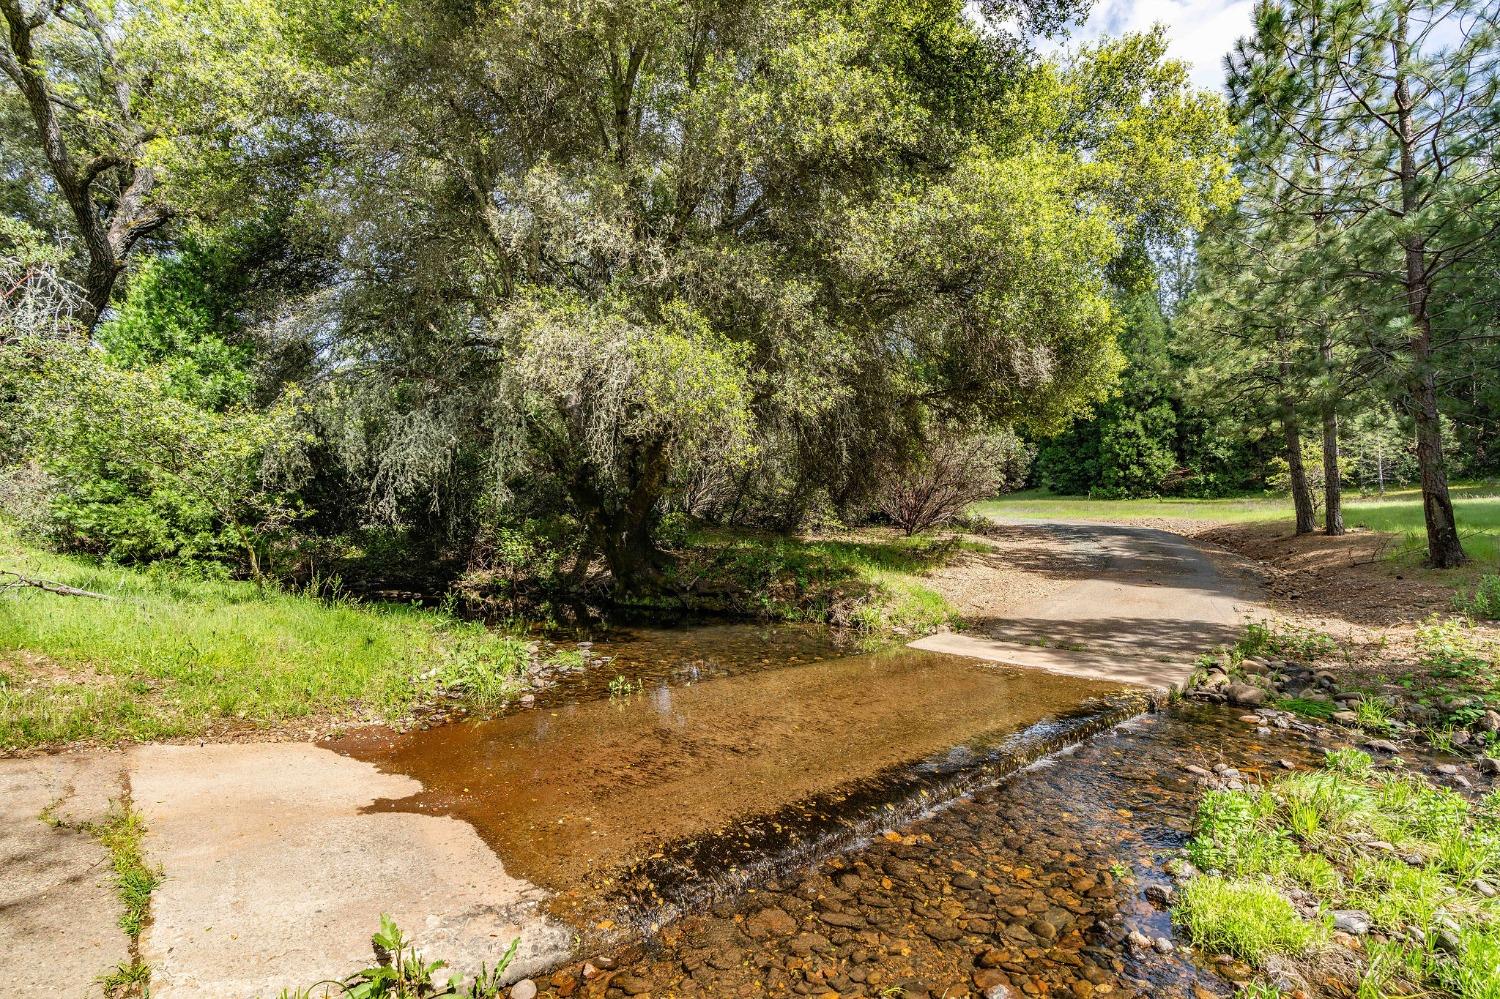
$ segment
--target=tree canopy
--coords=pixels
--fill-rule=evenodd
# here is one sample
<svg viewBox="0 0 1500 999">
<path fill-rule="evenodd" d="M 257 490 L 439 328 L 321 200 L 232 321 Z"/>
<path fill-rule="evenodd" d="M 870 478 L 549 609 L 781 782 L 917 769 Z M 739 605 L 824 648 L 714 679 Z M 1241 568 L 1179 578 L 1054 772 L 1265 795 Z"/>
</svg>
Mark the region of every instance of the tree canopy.
<svg viewBox="0 0 1500 999">
<path fill-rule="evenodd" d="M 666 515 L 787 527 L 814 517 L 861 518 L 881 509 L 883 482 L 972 437 L 1053 434 L 1109 395 L 1126 361 L 1117 342 L 1131 297 L 1152 292 L 1152 255 L 1182 244 L 1232 198 L 1227 110 L 1219 97 L 1193 89 L 1160 30 L 1041 57 L 1030 42 L 1080 13 L 1070 2 L 601 0 L 283 4 L 148 2 L 101 9 L 85 1 L 30 6 L 6 0 L 4 141 L 23 164 L 5 179 L 7 212 L 63 248 L 56 273 L 81 288 L 80 326 L 92 331 L 106 368 L 142 374 L 141 386 L 228 421 L 295 395 L 310 476 L 298 487 L 304 528 L 318 535 L 395 529 L 431 552 L 470 560 L 510 524 L 549 522 L 581 573 L 600 558 L 619 587 L 653 586 L 669 566 L 657 536 Z"/>
</svg>

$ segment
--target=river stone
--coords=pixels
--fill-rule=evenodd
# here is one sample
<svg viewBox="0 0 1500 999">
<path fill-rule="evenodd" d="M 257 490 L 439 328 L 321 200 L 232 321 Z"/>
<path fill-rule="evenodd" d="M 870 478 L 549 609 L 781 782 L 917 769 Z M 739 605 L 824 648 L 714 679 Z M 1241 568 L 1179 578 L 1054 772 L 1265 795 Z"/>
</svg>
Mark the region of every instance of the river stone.
<svg viewBox="0 0 1500 999">
<path fill-rule="evenodd" d="M 745 932 L 754 939 L 759 939 L 770 935 L 787 936 L 796 930 L 796 923 L 783 909 L 770 907 L 759 910 L 745 920 Z"/>
<path fill-rule="evenodd" d="M 650 990 L 650 982 L 643 978 L 627 973 L 622 973 L 617 975 L 612 979 L 610 984 L 626 994 L 631 996 L 647 994 Z"/>
<path fill-rule="evenodd" d="M 1248 684 L 1232 684 L 1227 691 L 1230 701 L 1238 706 L 1247 707 L 1256 707 L 1262 705 L 1267 697 L 1266 691 L 1259 687 Z"/>
<path fill-rule="evenodd" d="M 1371 918 L 1368 913 L 1358 910 L 1335 910 L 1333 913 L 1334 929 L 1356 936 L 1365 936 L 1369 931 Z"/>
<path fill-rule="evenodd" d="M 1368 748 L 1375 751 L 1391 754 L 1395 754 L 1399 752 L 1399 747 L 1394 743 L 1389 740 L 1378 739 L 1372 740 L 1367 743 Z"/>
<path fill-rule="evenodd" d="M 1159 884 L 1148 884 L 1144 890 L 1144 895 L 1148 901 L 1159 908 L 1165 909 L 1170 908 L 1173 903 L 1175 892 L 1170 886 Z"/>
<path fill-rule="evenodd" d="M 512 999 L 535 999 L 538 992 L 538 987 L 530 978 L 520 980 L 512 986 L 509 994 Z"/>
</svg>

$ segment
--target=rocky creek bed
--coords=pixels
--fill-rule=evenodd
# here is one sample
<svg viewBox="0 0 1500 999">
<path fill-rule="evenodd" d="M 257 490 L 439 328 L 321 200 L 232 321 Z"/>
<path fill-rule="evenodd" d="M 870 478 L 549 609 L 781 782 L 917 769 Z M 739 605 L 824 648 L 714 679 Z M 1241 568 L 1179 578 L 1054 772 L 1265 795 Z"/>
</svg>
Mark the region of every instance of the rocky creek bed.
<svg viewBox="0 0 1500 999">
<path fill-rule="evenodd" d="M 1280 714 L 1245 716 L 1242 709 L 1187 703 L 1128 722 L 1106 734 L 803 872 L 763 884 L 669 925 L 642 944 L 565 967 L 546 978 L 521 984 L 519 994 L 549 997 L 814 995 L 962 997 L 967 996 L 1202 996 L 1231 994 L 1253 975 L 1249 965 L 1196 953 L 1175 937 L 1168 909 L 1180 860 L 1202 792 L 1319 765 L 1326 750 L 1351 745 L 1342 732 L 1274 723 Z M 1489 776 L 1428 760 L 1427 767 L 1437 781 L 1485 787 Z M 1357 950 L 1361 941 L 1343 934 L 1334 945 Z"/>
</svg>

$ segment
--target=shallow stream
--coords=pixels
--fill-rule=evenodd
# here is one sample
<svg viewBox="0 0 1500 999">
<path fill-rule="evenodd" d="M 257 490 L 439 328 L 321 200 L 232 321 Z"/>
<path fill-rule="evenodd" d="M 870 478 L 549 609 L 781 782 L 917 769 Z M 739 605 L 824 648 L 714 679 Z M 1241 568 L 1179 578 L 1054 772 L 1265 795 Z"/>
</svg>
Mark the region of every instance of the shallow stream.
<svg viewBox="0 0 1500 999">
<path fill-rule="evenodd" d="M 576 964 L 543 983 L 543 995 L 997 995 L 1220 994 L 1225 980 L 1176 953 L 1126 947 L 1129 931 L 1170 938 L 1170 917 L 1145 900 L 1144 886 L 1165 880 L 1160 864 L 1185 842 L 1199 790 L 1184 765 L 1305 766 L 1317 755 L 1307 744 L 1277 734 L 1265 745 L 1234 714 L 1186 707 L 1151 715 L 1143 692 L 1107 683 L 905 649 L 847 655 L 819 628 L 720 625 L 614 633 L 588 647 L 589 664 L 562 676 L 532 706 L 497 718 L 403 733 L 369 731 L 335 741 L 330 747 L 422 781 L 422 793 L 374 807 L 458 816 L 473 824 L 510 870 L 550 890 L 555 913 L 579 929 L 581 955 L 615 955 L 608 974 Z"/>
</svg>

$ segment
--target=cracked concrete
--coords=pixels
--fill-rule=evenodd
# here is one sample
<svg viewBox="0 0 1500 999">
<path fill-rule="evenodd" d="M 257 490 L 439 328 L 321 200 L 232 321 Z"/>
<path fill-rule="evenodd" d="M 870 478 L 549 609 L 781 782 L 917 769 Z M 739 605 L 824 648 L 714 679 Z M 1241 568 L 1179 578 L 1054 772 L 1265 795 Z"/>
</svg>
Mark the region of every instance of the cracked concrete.
<svg viewBox="0 0 1500 999">
<path fill-rule="evenodd" d="M 118 752 L 0 760 L 0 910 L 0 990 L 7 995 L 83 999 L 101 996 L 100 977 L 129 960 L 129 940 L 117 923 L 122 910 L 114 890 L 108 852 L 82 825 L 101 819 L 122 792 L 123 758 Z"/>
</svg>

